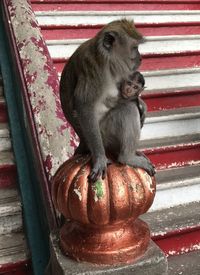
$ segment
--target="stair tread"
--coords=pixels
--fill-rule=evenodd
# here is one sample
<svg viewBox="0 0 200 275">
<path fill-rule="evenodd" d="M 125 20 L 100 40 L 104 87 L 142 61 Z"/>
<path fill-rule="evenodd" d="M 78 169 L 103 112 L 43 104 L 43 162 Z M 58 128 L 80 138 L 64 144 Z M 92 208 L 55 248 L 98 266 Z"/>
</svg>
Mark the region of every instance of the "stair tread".
<svg viewBox="0 0 200 275">
<path fill-rule="evenodd" d="M 177 206 L 161 210 L 158 210 L 153 212 L 149 212 L 141 216 L 140 217 L 150 226 L 151 230 L 152 236 L 156 237 L 157 236 L 164 236 L 171 232 L 179 232 L 183 230 L 199 227 L 200 225 L 199 212 L 200 214 L 200 203 L 198 202 L 193 202 L 191 203 Z"/>
<path fill-rule="evenodd" d="M 0 157 L 0 168 L 1 166 L 14 165 L 14 157 L 13 152 L 7 151 L 3 152 L 1 152 Z"/>
<path fill-rule="evenodd" d="M 6 202 L 6 204 L 11 202 L 15 202 L 19 201 L 19 196 L 17 188 L 4 188 L 6 189 L 1 189 L 0 192 L 0 208 L 3 203 L 3 206 Z"/>
<path fill-rule="evenodd" d="M 179 136 L 165 137 L 156 139 L 142 140 L 140 142 L 140 146 L 138 147 L 144 150 L 146 149 L 149 152 L 155 149 L 155 148 L 159 149 L 158 148 L 162 149 L 171 148 L 179 146 L 179 147 L 187 145 L 190 146 L 192 146 L 200 143 L 200 138 L 199 133 L 195 133 L 197 134 Z"/>
<path fill-rule="evenodd" d="M 19 199 L 19 197 L 18 197 L 14 198 L 17 200 L 10 202 L 12 201 L 6 202 L 1 202 L 0 200 L 0 220 L 1 218 L 1 217 L 6 216 L 13 216 L 19 213 L 21 213 L 22 209 L 21 211 L 21 203 Z M 17 199 L 18 198 L 18 201 Z"/>
<path fill-rule="evenodd" d="M 13 233 L 0 236 L 0 264 L 2 265 L 10 263 L 14 263 L 22 261 L 27 260 L 30 256 L 28 252 L 27 244 L 25 238 L 24 234 L 20 232 L 16 233 Z"/>
<path fill-rule="evenodd" d="M 161 190 L 164 189 L 174 188 L 178 186 L 183 186 L 195 184 L 200 182 L 200 166 L 198 165 L 194 165 L 192 166 L 187 166 L 169 169 L 161 170 L 157 172 L 156 177 L 157 185 L 157 189 Z"/>
<path fill-rule="evenodd" d="M 167 120 L 167 121 L 177 119 L 191 118 L 195 118 L 200 116 L 200 107 L 198 106 L 194 106 L 190 107 L 180 108 L 167 110 L 148 112 L 147 114 L 147 118 L 145 121 L 145 123 L 150 123 L 157 118 L 160 120 L 164 121 Z"/>
<path fill-rule="evenodd" d="M 6 138 L 10 136 L 10 134 L 9 127 L 7 123 L 0 123 L 0 138 Z"/>
<path fill-rule="evenodd" d="M 168 257 L 168 266 L 169 270 L 168 273 L 170 275 L 189 275 L 187 274 L 195 275 L 199 275 L 200 273 L 200 250 L 196 250 L 198 251 L 194 251 L 187 253 L 181 255 L 173 256 Z"/>
<path fill-rule="evenodd" d="M 0 93 L 0 104 L 5 104 L 5 99 Z"/>
</svg>

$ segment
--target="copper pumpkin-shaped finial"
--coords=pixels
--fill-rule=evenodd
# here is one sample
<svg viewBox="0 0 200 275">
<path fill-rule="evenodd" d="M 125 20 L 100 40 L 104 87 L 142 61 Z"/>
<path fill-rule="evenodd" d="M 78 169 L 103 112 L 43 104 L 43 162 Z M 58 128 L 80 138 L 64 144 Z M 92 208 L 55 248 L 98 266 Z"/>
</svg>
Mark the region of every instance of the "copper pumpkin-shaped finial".
<svg viewBox="0 0 200 275">
<path fill-rule="evenodd" d="M 77 155 L 73 157 L 62 165 L 57 172 L 53 179 L 52 192 L 54 204 L 58 211 L 64 215 L 67 221 L 61 230 L 60 235 L 61 245 L 64 252 L 75 259 L 97 263 L 110 264 L 124 262 L 129 262 L 144 253 L 148 245 L 150 237 L 148 226 L 140 220 L 136 218 L 141 214 L 146 212 L 152 204 L 155 193 L 155 179 L 150 177 L 147 172 L 139 168 L 135 169 L 126 165 L 122 165 L 115 163 L 108 166 L 106 178 L 103 180 L 99 180 L 93 184 L 87 180 L 91 170 L 90 161 L 90 157 Z"/>
</svg>

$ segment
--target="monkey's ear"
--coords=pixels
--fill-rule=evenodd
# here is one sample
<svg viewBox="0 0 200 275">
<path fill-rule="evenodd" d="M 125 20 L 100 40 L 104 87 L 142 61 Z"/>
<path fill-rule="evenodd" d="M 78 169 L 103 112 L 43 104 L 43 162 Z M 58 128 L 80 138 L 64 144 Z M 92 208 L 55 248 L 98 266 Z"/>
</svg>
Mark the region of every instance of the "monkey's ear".
<svg viewBox="0 0 200 275">
<path fill-rule="evenodd" d="M 103 46 L 108 50 L 110 50 L 112 48 L 113 44 L 116 39 L 116 33 L 112 31 L 108 32 L 105 32 L 104 35 L 103 42 Z"/>
</svg>

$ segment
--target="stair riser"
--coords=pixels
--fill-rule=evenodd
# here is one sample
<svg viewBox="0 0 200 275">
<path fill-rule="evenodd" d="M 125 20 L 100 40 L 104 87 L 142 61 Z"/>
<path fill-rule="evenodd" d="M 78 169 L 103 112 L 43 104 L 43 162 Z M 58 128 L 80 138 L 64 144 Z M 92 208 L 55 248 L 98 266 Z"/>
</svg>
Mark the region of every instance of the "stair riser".
<svg viewBox="0 0 200 275">
<path fill-rule="evenodd" d="M 180 70 L 174 70 L 158 71 L 146 72 L 142 72 L 145 78 L 145 86 L 146 88 L 144 92 L 147 91 L 160 90 L 181 89 L 187 88 L 194 89 L 198 89 L 200 85 L 200 67 L 199 69 L 195 69 L 191 68 L 193 69 L 186 69 L 182 71 Z"/>
<path fill-rule="evenodd" d="M 0 189 L 2 188 L 6 188 L 15 186 L 16 184 L 17 173 L 16 166 L 14 165 L 3 165 L 5 166 L 0 166 Z"/>
<path fill-rule="evenodd" d="M 0 152 L 7 151 L 11 150 L 11 143 L 10 138 L 0 138 Z"/>
<path fill-rule="evenodd" d="M 184 94 L 178 93 L 180 94 L 173 93 L 175 94 L 167 96 L 167 93 L 164 97 L 163 95 L 155 97 L 149 98 L 144 98 L 144 100 L 148 107 L 148 111 L 150 112 L 153 111 L 157 111 L 174 109 L 186 107 L 199 106 L 200 104 L 200 93 L 193 94 L 193 93 Z"/>
<path fill-rule="evenodd" d="M 139 69 L 139 70 L 144 71 L 154 71 L 159 70 L 176 69 L 185 68 L 200 67 L 200 52 L 186 52 L 183 54 L 178 54 L 154 55 L 143 55 L 142 58 L 142 63 Z M 62 58 L 54 58 L 53 61 L 54 61 L 54 65 L 59 75 L 60 74 L 61 74 L 65 64 L 69 60 Z"/>
<path fill-rule="evenodd" d="M 60 26 L 53 25 L 49 26 L 41 26 L 43 36 L 44 36 L 45 40 L 54 40 L 58 39 L 62 40 L 67 39 L 83 39 L 87 38 L 88 39 L 95 36 L 98 31 L 100 31 L 103 25 L 99 26 L 71 26 L 67 25 Z M 178 35 L 192 35 L 199 34 L 199 30 L 200 22 L 196 22 L 190 23 L 191 22 L 181 23 L 181 24 L 177 22 L 176 24 L 172 23 L 152 24 L 135 24 L 139 32 L 140 32 L 145 36 Z"/>
<path fill-rule="evenodd" d="M 180 234 L 173 236 L 168 236 L 165 238 L 157 239 L 156 237 L 155 239 L 153 238 L 158 246 L 168 255 L 177 255 L 189 252 L 190 251 L 194 251 L 200 249 L 200 230 L 198 229 L 195 231 L 188 232 L 181 234 Z"/>
<path fill-rule="evenodd" d="M 61 11 L 59 10 L 68 11 L 73 10 L 75 11 L 80 10 L 78 11 L 97 10 L 99 11 L 104 10 L 108 10 L 115 11 L 122 10 L 122 4 L 114 3 L 111 6 L 110 3 L 87 3 L 87 4 L 84 2 L 80 4 L 73 3 L 69 3 L 69 1 L 62 1 L 58 4 L 56 0 L 55 4 L 51 4 L 47 2 L 42 3 L 34 4 L 34 0 L 32 6 L 35 12 L 36 11 L 43 11 L 56 10 Z M 189 2 L 184 4 L 180 3 L 164 3 L 161 1 L 158 3 L 151 3 L 145 2 L 141 4 L 139 2 L 137 3 L 129 3 L 123 2 L 123 9 L 126 10 L 159 10 L 199 10 L 200 8 L 200 4 L 196 2 L 197 3 L 189 3 Z M 62 3 L 65 2 L 67 3 Z"/>
<path fill-rule="evenodd" d="M 4 123 L 7 122 L 8 118 L 6 109 L 6 105 L 4 103 L 0 103 L 0 123 Z"/>
<path fill-rule="evenodd" d="M 31 264 L 30 260 L 25 260 L 27 261 L 21 261 L 16 263 L 4 264 L 0 266 L 0 274 L 5 275 L 31 275 L 32 273 L 31 268 Z"/>
<path fill-rule="evenodd" d="M 3 88 L 0 82 L 0 96 L 3 96 Z"/>
<path fill-rule="evenodd" d="M 9 234 L 15 232 L 20 232 L 22 229 L 23 228 L 22 223 L 22 214 L 20 213 L 17 214 L 8 216 L 0 217 L 0 234 Z"/>
<path fill-rule="evenodd" d="M 159 23 L 182 22 L 200 22 L 200 14 L 198 10 L 196 11 L 114 11 L 116 12 L 110 11 L 83 11 L 79 12 L 79 11 L 43 12 L 36 12 L 36 16 L 39 23 L 39 25 L 47 26 L 48 25 L 68 25 L 72 26 L 83 25 L 99 25 L 106 24 L 114 20 L 118 20 L 125 17 L 128 19 L 133 20 L 137 24 L 145 24 Z"/>
<path fill-rule="evenodd" d="M 187 135 L 194 134 L 198 132 L 200 132 L 200 129 L 199 116 L 192 118 L 191 114 L 188 118 L 183 116 L 183 118 L 179 119 L 177 119 L 175 115 L 171 115 L 164 120 L 162 117 L 156 117 L 157 121 L 150 118 L 147 118 L 143 128 L 142 128 L 140 141 L 141 140 L 146 140 L 163 138 L 168 137 L 182 136 Z"/>
<path fill-rule="evenodd" d="M 175 167 L 182 167 L 188 165 L 192 165 L 200 163 L 200 144 L 195 144 L 197 145 L 181 147 L 177 150 L 175 147 L 167 150 L 163 149 L 156 153 L 156 150 L 151 153 L 147 151 L 146 150 L 146 154 L 152 162 L 156 167 L 156 169 L 161 170 L 167 169 Z"/>
<path fill-rule="evenodd" d="M 177 54 L 194 51 L 200 51 L 200 47 L 199 43 L 200 35 L 186 35 L 184 36 L 163 36 L 165 37 L 160 36 L 148 37 L 147 42 L 139 46 L 140 53 L 143 55 L 154 54 L 158 55 L 163 54 L 172 54 L 179 53 Z M 47 44 L 50 54 L 53 59 L 58 58 L 69 58 L 74 52 L 82 43 L 86 41 L 86 39 L 70 39 L 68 40 L 46 40 Z"/>
<path fill-rule="evenodd" d="M 155 211 L 184 204 L 199 201 L 200 188 L 200 184 L 195 184 L 197 185 L 190 185 L 182 187 L 173 188 L 164 190 L 157 190 L 155 198 L 152 206 L 149 211 Z"/>
</svg>

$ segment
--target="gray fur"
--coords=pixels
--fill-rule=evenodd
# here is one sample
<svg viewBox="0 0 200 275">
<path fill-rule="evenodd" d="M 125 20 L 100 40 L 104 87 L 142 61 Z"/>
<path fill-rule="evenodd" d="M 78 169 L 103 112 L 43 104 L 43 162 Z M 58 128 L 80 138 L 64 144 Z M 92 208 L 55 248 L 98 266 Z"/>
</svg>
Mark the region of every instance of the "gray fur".
<svg viewBox="0 0 200 275">
<path fill-rule="evenodd" d="M 128 77 L 140 65 L 141 59 L 137 46 L 139 43 L 139 34 L 135 31 L 137 39 L 133 37 L 130 28 L 131 22 L 124 20 L 112 22 L 105 27 L 93 38 L 82 44 L 76 51 L 69 60 L 64 69 L 61 76 L 60 89 L 61 103 L 65 116 L 74 128 L 80 139 L 80 144 L 75 153 L 85 153 L 89 151 L 91 153 L 93 166 L 90 176 L 91 181 L 95 181 L 100 177 L 104 177 L 108 162 L 105 151 L 112 149 L 112 153 L 116 155 L 117 160 L 122 163 L 131 165 L 136 167 L 140 166 L 147 170 L 150 174 L 153 174 L 153 166 L 149 163 L 145 157 L 137 155 L 136 151 L 140 134 L 140 123 L 139 112 L 136 103 L 128 101 L 123 103 L 118 102 L 119 93 L 117 84 Z M 127 25 L 127 32 L 125 31 Z"/>
</svg>

